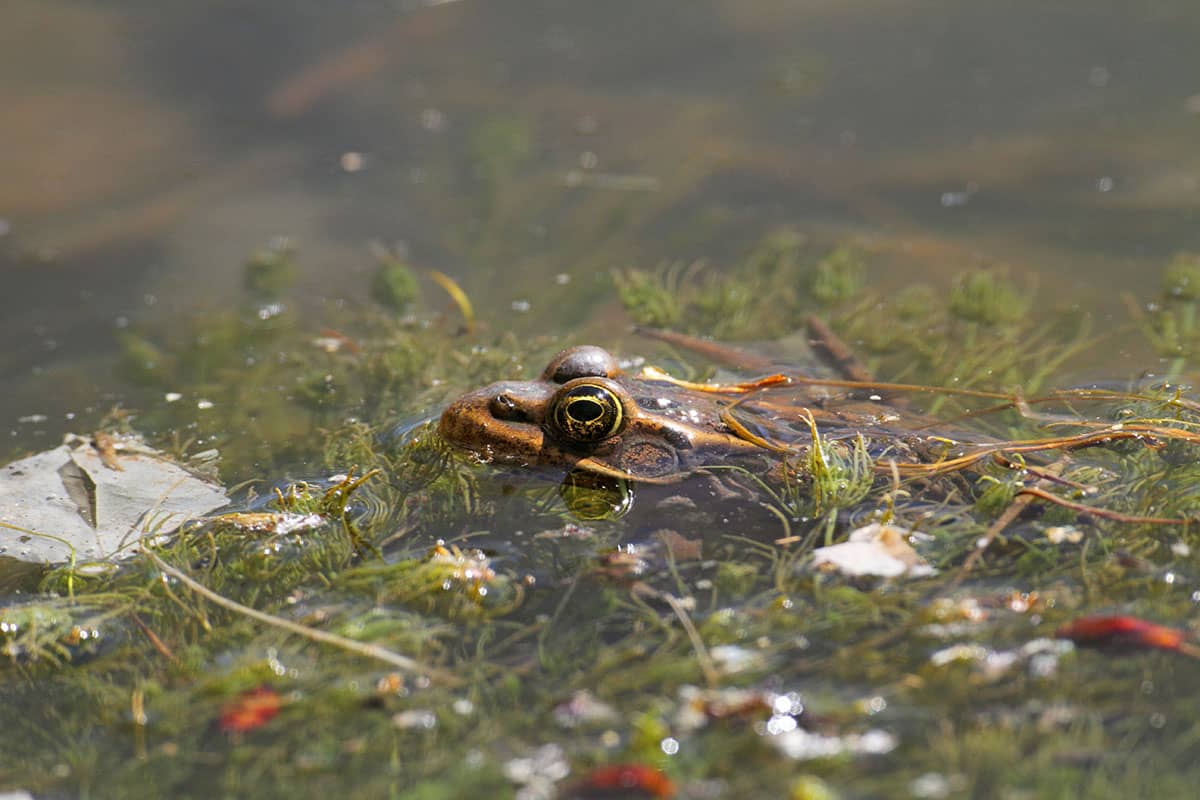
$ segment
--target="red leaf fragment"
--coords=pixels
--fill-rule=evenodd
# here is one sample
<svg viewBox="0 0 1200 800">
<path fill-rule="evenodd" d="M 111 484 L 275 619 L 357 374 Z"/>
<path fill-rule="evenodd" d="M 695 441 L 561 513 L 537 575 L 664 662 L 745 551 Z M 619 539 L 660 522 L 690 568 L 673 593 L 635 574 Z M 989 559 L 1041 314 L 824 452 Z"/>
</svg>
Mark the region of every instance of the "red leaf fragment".
<svg viewBox="0 0 1200 800">
<path fill-rule="evenodd" d="M 1186 632 L 1159 625 L 1137 617 L 1125 615 L 1094 615 L 1079 618 L 1062 626 L 1056 632 L 1056 637 L 1073 641 L 1076 645 L 1102 647 L 1108 646 L 1158 649 L 1181 653 L 1193 657 L 1200 655 L 1200 648 L 1185 641 Z"/>
<path fill-rule="evenodd" d="M 576 798 L 630 798 L 641 797 L 665 799 L 674 797 L 676 789 L 671 780 L 661 771 L 651 766 L 640 764 L 620 764 L 599 768 L 591 772 L 577 785 L 569 796 Z"/>
<path fill-rule="evenodd" d="M 233 701 L 223 706 L 218 721 L 219 728 L 225 733 L 240 733 L 257 729 L 275 717 L 283 706 L 283 699 L 276 690 L 269 686 L 261 686 L 254 689 L 245 691 Z"/>
</svg>

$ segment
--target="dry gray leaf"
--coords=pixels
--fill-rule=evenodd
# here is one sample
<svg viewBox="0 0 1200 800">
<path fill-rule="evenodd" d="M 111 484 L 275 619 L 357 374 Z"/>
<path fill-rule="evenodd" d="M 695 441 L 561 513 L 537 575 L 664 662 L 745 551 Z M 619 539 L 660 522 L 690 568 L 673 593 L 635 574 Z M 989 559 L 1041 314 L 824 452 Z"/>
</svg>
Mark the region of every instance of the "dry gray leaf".
<svg viewBox="0 0 1200 800">
<path fill-rule="evenodd" d="M 164 534 L 175 530 L 182 522 L 207 513 L 228 503 L 223 487 L 197 477 L 134 437 L 117 437 L 114 450 L 100 451 L 89 438 L 69 435 L 59 447 L 11 463 L 0 469 L 0 540 L 0 554 L 33 563 L 55 564 L 70 561 L 73 552 L 78 563 L 119 560 L 134 555 L 139 538 L 147 533 Z M 112 464 L 114 454 L 119 470 Z"/>
</svg>

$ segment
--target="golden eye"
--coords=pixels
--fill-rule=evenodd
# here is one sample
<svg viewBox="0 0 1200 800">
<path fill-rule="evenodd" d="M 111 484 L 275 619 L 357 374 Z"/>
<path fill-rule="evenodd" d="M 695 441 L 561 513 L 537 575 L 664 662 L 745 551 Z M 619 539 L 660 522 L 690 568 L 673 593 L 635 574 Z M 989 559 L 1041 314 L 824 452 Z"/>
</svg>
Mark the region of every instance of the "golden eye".
<svg viewBox="0 0 1200 800">
<path fill-rule="evenodd" d="M 615 435 L 622 429 L 625 419 L 622 403 L 615 393 L 607 387 L 596 383 L 579 383 L 564 389 L 555 400 L 551 416 L 556 432 L 565 438 L 578 443 L 590 443 L 597 442 Z"/>
</svg>

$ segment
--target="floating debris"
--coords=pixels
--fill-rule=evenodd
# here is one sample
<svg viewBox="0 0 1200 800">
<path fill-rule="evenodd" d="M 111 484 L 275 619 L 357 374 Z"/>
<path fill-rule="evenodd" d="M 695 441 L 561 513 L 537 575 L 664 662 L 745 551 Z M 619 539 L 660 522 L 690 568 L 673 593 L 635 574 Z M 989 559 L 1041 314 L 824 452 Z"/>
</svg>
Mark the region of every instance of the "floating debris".
<svg viewBox="0 0 1200 800">
<path fill-rule="evenodd" d="M 138 540 L 150 532 L 158 537 L 173 531 L 184 521 L 207 513 L 228 503 L 224 488 L 198 477 L 149 446 L 139 436 L 99 434 L 91 438 L 72 434 L 59 447 L 16 461 L 0 469 L 0 554 L 30 562 L 50 564 L 120 560 L 136 554 Z"/>
<path fill-rule="evenodd" d="M 473 306 L 467 294 L 455 280 L 437 270 L 430 270 L 429 275 L 453 300 L 463 318 L 465 331 L 469 333 L 473 331 L 475 326 L 475 315 Z"/>
<path fill-rule="evenodd" d="M 814 551 L 812 566 L 823 571 L 834 571 L 852 577 L 872 576 L 877 577 L 926 577 L 937 573 L 913 548 L 906 539 L 911 533 L 895 526 L 874 523 L 852 531 L 847 542 L 818 548 Z"/>
<path fill-rule="evenodd" d="M 661 771 L 649 765 L 635 763 L 611 765 L 599 768 L 586 775 L 583 780 L 565 794 L 570 798 L 584 798 L 617 797 L 634 799 L 641 798 L 670 798 L 675 796 L 676 790 L 672 781 Z"/>
<path fill-rule="evenodd" d="M 765 655 L 759 651 L 738 645 L 720 645 L 710 649 L 709 653 L 715 666 L 724 674 L 731 675 L 760 669 L 765 666 Z"/>
<path fill-rule="evenodd" d="M 1069 644 L 1046 638 L 1037 638 L 1013 650 L 996 650 L 977 643 L 960 643 L 937 651 L 930 656 L 930 662 L 938 668 L 957 663 L 968 663 L 985 681 L 994 681 L 1003 677 L 1022 664 L 1027 665 L 1030 676 L 1042 678 L 1052 676 L 1057 670 L 1059 658 L 1071 649 Z"/>
<path fill-rule="evenodd" d="M 410 709 L 395 714 L 392 718 L 393 726 L 403 729 L 433 730 L 437 725 L 437 717 L 434 712 L 426 709 Z"/>
<path fill-rule="evenodd" d="M 598 699 L 587 689 L 575 692 L 568 699 L 554 708 L 553 715 L 557 723 L 564 728 L 586 727 L 597 725 L 609 725 L 619 721 L 620 715 L 612 706 Z"/>
<path fill-rule="evenodd" d="M 586 172 L 582 170 L 572 169 L 563 174 L 561 181 L 562 185 L 569 188 L 590 188 L 621 191 L 648 192 L 658 192 L 661 188 L 661 180 L 656 176 L 640 174 L 619 174 Z"/>
<path fill-rule="evenodd" d="M 784 755 L 794 760 L 808 760 L 860 755 L 881 755 L 891 752 L 898 744 L 895 736 L 883 730 L 873 729 L 860 734 L 851 734 L 839 736 L 813 732 L 797 727 L 767 737 L 768 741 Z"/>
<path fill-rule="evenodd" d="M 556 744 L 547 744 L 538 748 L 532 756 L 512 759 L 505 763 L 503 769 L 506 776 L 510 781 L 520 787 L 516 793 L 517 800 L 548 800 L 557 796 L 555 785 L 570 774 L 570 768 L 562 748 Z"/>
<path fill-rule="evenodd" d="M 674 727 L 681 732 L 688 733 L 707 726 L 710 721 L 723 720 L 746 720 L 750 718 L 771 716 L 775 710 L 775 697 L 769 692 L 747 688 L 726 687 L 718 688 L 702 688 L 695 686 L 685 686 L 679 690 L 679 710 L 674 719 Z M 787 713 L 793 709 L 792 703 L 788 703 Z M 804 709 L 801 705 L 797 714 Z"/>
<path fill-rule="evenodd" d="M 1084 536 L 1083 532 L 1076 527 L 1071 525 L 1063 526 L 1051 526 L 1044 531 L 1045 538 L 1052 544 L 1060 544 L 1064 543 L 1077 544 L 1083 541 Z"/>
<path fill-rule="evenodd" d="M 320 528 L 328 522 L 327 518 L 317 513 L 265 512 L 232 512 L 207 520 L 212 525 L 223 525 L 248 533 L 283 535 L 304 532 Z"/>
<path fill-rule="evenodd" d="M 1118 649 L 1157 649 L 1175 652 L 1194 658 L 1200 658 L 1200 646 L 1186 641 L 1186 632 L 1166 627 L 1137 617 L 1125 615 L 1095 615 L 1082 617 L 1060 627 L 1055 634 L 1057 638 L 1069 640 L 1077 645 Z"/>
<path fill-rule="evenodd" d="M 261 686 L 242 693 L 237 699 L 222 708 L 218 721 L 218 727 L 225 733 L 244 733 L 261 727 L 278 715 L 284 704 L 284 700 L 275 689 L 269 686 Z"/>
</svg>

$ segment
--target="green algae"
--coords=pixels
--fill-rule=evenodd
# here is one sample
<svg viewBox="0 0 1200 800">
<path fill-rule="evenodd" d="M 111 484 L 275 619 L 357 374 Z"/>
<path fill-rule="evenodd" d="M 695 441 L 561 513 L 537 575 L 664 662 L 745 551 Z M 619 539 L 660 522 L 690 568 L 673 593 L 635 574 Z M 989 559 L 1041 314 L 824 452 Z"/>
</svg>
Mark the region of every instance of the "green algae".
<svg viewBox="0 0 1200 800">
<path fill-rule="evenodd" d="M 370 291 L 372 299 L 385 307 L 397 312 L 404 312 L 420 297 L 420 287 L 413 269 L 396 255 L 384 252 L 380 254 L 379 262 L 371 279 Z"/>
<path fill-rule="evenodd" d="M 618 294 L 627 312 L 639 324 L 708 335 L 725 340 L 764 339 L 779 337 L 801 326 L 804 313 L 815 305 L 827 307 L 843 305 L 859 295 L 863 287 L 863 262 L 853 249 L 843 246 L 823 253 L 798 234 L 787 229 L 769 234 L 738 263 L 715 268 L 701 263 L 667 263 L 652 269 L 634 267 L 612 273 Z"/>
<path fill-rule="evenodd" d="M 243 267 L 243 285 L 246 290 L 261 298 L 271 299 L 284 295 L 295 282 L 297 270 L 294 260 L 295 254 L 294 247 L 285 239 L 281 239 L 254 253 Z"/>
<path fill-rule="evenodd" d="M 0 737 L 11 758 L 0 780 L 38 792 L 118 795 L 141 791 L 294 797 L 332 792 L 352 770 L 360 792 L 408 797 L 509 796 L 516 790 L 510 764 L 553 742 L 576 769 L 631 760 L 660 765 L 681 785 L 778 796 L 890 795 L 936 773 L 958 792 L 985 797 L 1004 790 L 1051 797 L 1087 785 L 1096 793 L 1179 790 L 1198 741 L 1195 671 L 1177 654 L 1143 653 L 1120 659 L 1089 651 L 1022 651 L 1080 612 L 1114 608 L 1181 625 L 1193 611 L 1195 528 L 1088 518 L 1062 508 L 1034 508 L 997 537 L 973 572 L 956 583 L 965 559 L 1041 461 L 983 466 L 966 480 L 874 478 L 862 440 L 820 442 L 782 485 L 760 476 L 758 500 L 737 509 L 660 498 L 670 515 L 646 508 L 656 493 L 640 489 L 627 512 L 582 519 L 553 485 L 469 463 L 445 446 L 420 414 L 443 398 L 493 379 L 536 373 L 548 347 L 511 338 L 463 338 L 365 309 L 352 321 L 330 320 L 357 347 L 310 344 L 317 332 L 285 312 L 269 320 L 232 311 L 165 335 L 131 333 L 130 359 L 152 388 L 212 400 L 207 410 L 166 403 L 140 411 L 133 425 L 184 431 L 223 452 L 226 479 L 248 480 L 236 514 L 202 522 L 155 546 L 154 554 L 224 597 L 350 639 L 389 648 L 463 679 L 453 687 L 293 635 L 208 603 L 142 558 L 112 574 L 46 573 L 39 591 L 5 606 L 1 619 L 18 625 L 5 641 L 3 701 L 25 710 Z M 744 261 L 750 279 L 792 287 L 760 320 L 733 288 L 738 271 L 706 278 L 695 295 L 676 279 L 678 311 L 696 330 L 735 310 L 725 334 L 762 337 L 822 306 L 846 335 L 864 329 L 860 309 L 894 319 L 924 350 L 876 353 L 878 364 L 926 384 L 989 385 L 964 351 L 983 342 L 1016 386 L 1042 385 L 1046 350 L 1064 331 L 1086 343 L 1076 324 L 985 309 L 1014 303 L 998 278 L 965 278 L 975 289 L 916 290 L 883 305 L 858 278 L 820 297 L 812 277 L 849 256 L 804 254 L 797 237 L 771 238 Z M 1161 441 L 1118 441 L 1074 451 L 1060 478 L 1082 488 L 1063 495 L 1101 509 L 1137 516 L 1192 518 L 1197 510 L 1195 444 L 1168 434 L 1200 427 L 1200 414 L 1175 387 L 1147 385 L 1097 400 L 1069 397 L 1037 411 L 1088 424 L 1156 425 Z M 942 574 L 916 582 L 861 582 L 809 571 L 809 550 L 881 516 L 929 536 L 918 546 Z M 896 749 L 866 757 L 844 750 L 795 761 L 762 726 L 782 716 L 826 742 L 848 742 L 880 729 L 895 737 Z M 265 683 L 287 698 L 282 713 L 261 728 L 230 737 L 214 725 L 224 702 Z M 744 718 L 698 707 L 690 686 L 796 693 L 804 710 L 782 715 L 751 706 Z M 1043 420 L 1009 409 L 958 424 L 1015 438 L 1044 434 Z M 621 273 L 632 315 L 659 304 L 669 275 Z M 700 558 L 660 548 L 646 532 L 667 526 L 699 542 Z M 563 708 L 586 689 L 608 708 L 593 718 Z M 307 464 L 311 477 L 276 484 L 275 465 Z M 987 404 L 953 397 L 941 402 L 955 416 Z M 1055 526 L 1078 526 L 1082 540 L 1049 540 Z M 970 313 L 950 308 L 954 290 L 971 295 Z M 309 516 L 309 524 L 281 531 L 279 521 Z M 945 662 L 934 655 L 960 644 L 968 649 Z M 967 366 L 951 377 L 941 364 L 957 359 Z M 147 710 L 144 722 L 130 711 L 135 695 Z"/>
</svg>

